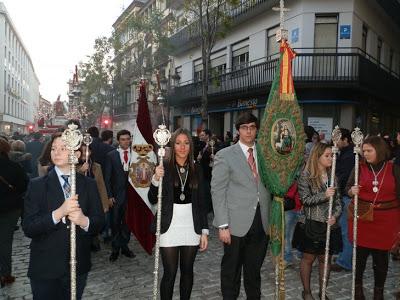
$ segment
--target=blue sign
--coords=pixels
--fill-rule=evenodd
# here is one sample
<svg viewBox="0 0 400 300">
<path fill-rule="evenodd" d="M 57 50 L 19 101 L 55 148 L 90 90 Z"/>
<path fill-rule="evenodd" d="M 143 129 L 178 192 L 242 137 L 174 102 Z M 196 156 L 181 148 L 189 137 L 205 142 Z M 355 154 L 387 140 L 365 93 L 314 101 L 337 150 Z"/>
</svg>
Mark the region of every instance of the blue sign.
<svg viewBox="0 0 400 300">
<path fill-rule="evenodd" d="M 299 28 L 296 28 L 292 30 L 291 35 L 291 43 L 294 43 L 298 42 L 299 38 Z"/>
<path fill-rule="evenodd" d="M 341 25 L 340 28 L 340 39 L 350 39 L 351 35 L 351 25 Z"/>
</svg>

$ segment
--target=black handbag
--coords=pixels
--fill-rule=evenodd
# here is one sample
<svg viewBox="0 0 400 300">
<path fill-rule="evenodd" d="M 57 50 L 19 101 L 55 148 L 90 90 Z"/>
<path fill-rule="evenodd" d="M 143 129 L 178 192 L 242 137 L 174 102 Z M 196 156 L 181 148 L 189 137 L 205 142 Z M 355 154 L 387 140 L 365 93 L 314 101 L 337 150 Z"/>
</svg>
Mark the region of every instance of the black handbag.
<svg viewBox="0 0 400 300">
<path fill-rule="evenodd" d="M 327 224 L 323 222 L 316 221 L 311 219 L 306 219 L 305 222 L 304 231 L 305 229 L 305 235 L 310 239 L 314 241 L 323 242 L 326 240 L 327 226 Z"/>
</svg>

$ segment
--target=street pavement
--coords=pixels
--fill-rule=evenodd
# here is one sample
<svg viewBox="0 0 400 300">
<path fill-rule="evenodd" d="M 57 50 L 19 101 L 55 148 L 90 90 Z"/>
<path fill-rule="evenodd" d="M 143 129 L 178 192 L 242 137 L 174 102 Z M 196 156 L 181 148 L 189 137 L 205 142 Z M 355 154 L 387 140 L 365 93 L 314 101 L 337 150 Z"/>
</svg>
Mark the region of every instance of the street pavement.
<svg viewBox="0 0 400 300">
<path fill-rule="evenodd" d="M 102 250 L 92 255 L 93 265 L 84 294 L 83 299 L 91 300 L 104 299 L 152 299 L 154 257 L 146 254 L 133 237 L 130 244 L 137 256 L 132 259 L 121 256 L 115 263 L 110 263 L 108 259 L 110 252 L 110 244 L 102 244 Z M 216 232 L 213 228 L 210 232 L 209 248 L 206 252 L 198 254 L 195 264 L 195 274 L 193 290 L 191 299 L 222 299 L 219 282 L 220 263 L 223 249 L 216 236 Z M 0 299 L 32 299 L 29 280 L 26 276 L 29 259 L 29 239 L 24 236 L 22 230 L 15 231 L 13 250 L 13 275 L 17 277 L 15 283 L 0 290 Z M 340 272 L 331 274 L 328 290 L 328 295 L 331 300 L 351 299 L 351 272 Z M 299 260 L 294 264 L 286 269 L 286 299 L 301 299 L 302 285 L 299 276 Z M 269 252 L 262 267 L 262 299 L 274 299 L 274 269 Z M 385 288 L 385 299 L 396 299 L 393 295 L 400 283 L 400 263 L 391 261 Z M 364 279 L 367 299 L 372 299 L 373 283 L 372 262 L 370 257 Z M 318 299 L 318 280 L 317 269 L 314 264 L 312 279 L 313 296 Z M 175 285 L 174 299 L 179 299 L 179 270 Z M 241 293 L 239 299 L 246 299 L 242 283 Z M 160 279 L 162 275 L 162 269 L 160 265 Z"/>
</svg>

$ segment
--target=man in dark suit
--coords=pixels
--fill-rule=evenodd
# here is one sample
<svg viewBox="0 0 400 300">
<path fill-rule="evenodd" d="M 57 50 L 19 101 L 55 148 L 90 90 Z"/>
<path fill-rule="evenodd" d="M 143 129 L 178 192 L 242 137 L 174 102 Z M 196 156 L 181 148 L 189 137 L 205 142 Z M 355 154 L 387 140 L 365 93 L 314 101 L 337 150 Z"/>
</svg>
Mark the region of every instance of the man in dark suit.
<svg viewBox="0 0 400 300">
<path fill-rule="evenodd" d="M 81 299 L 91 265 L 90 253 L 91 235 L 99 233 L 104 223 L 104 213 L 95 181 L 80 174 L 76 174 L 76 195 L 71 197 L 71 190 L 70 173 L 68 159 L 68 151 L 58 132 L 52 138 L 51 160 L 55 166 L 46 176 L 33 179 L 29 185 L 25 200 L 25 207 L 23 227 L 26 236 L 32 239 L 30 247 L 30 259 L 28 275 L 31 281 L 31 286 L 34 300 L 70 299 L 70 249 L 69 226 L 71 221 L 76 224 L 77 291 L 77 300 Z"/>
<path fill-rule="evenodd" d="M 215 157 L 211 185 L 211 190 L 214 212 L 214 226 L 219 229 L 219 238 L 224 244 L 224 254 L 221 265 L 221 289 L 224 300 L 230 300 L 237 299 L 240 291 L 242 268 L 247 299 L 261 299 L 261 281 L 260 270 L 266 254 L 268 241 L 267 229 L 270 201 L 271 195 L 259 178 L 259 168 L 257 160 L 257 148 L 255 142 L 258 126 L 258 120 L 254 115 L 246 113 L 237 119 L 236 128 L 240 134 L 238 143 L 219 151 Z"/>
<path fill-rule="evenodd" d="M 114 147 L 108 144 L 104 143 L 103 142 L 99 137 L 99 132 L 98 128 L 93 126 L 93 127 L 88 128 L 87 132 L 90 134 L 93 139 L 93 140 L 90 147 L 91 147 L 92 152 L 91 156 L 92 160 L 100 164 L 102 168 L 103 174 L 105 169 L 106 157 L 109 152 L 116 149 Z"/>
<path fill-rule="evenodd" d="M 126 195 L 129 182 L 128 181 L 129 168 L 131 160 L 131 133 L 127 130 L 122 130 L 117 133 L 117 139 L 119 144 L 118 148 L 108 153 L 106 157 L 105 166 L 105 182 L 109 199 L 114 203 L 113 207 L 110 210 L 112 242 L 112 252 L 110 256 L 110 261 L 113 262 L 118 258 L 120 250 L 123 255 L 131 258 L 135 257 L 135 254 L 127 247 L 130 239 L 130 232 L 125 220 L 125 214 L 127 202 L 127 197 Z"/>
<path fill-rule="evenodd" d="M 38 173 L 38 159 L 42 152 L 43 146 L 43 144 L 41 140 L 42 136 L 43 135 L 39 132 L 35 132 L 33 135 L 33 140 L 27 143 L 26 146 L 26 152 L 31 154 L 32 156 L 30 163 L 31 163 L 31 177 L 34 178 L 39 176 Z"/>
</svg>

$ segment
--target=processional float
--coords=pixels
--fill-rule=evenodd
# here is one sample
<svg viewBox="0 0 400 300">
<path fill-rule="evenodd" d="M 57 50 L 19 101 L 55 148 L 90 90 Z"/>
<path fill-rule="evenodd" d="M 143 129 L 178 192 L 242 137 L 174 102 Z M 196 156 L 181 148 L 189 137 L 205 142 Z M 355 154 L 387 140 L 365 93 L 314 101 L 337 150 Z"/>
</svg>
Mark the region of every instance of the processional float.
<svg viewBox="0 0 400 300">
<path fill-rule="evenodd" d="M 81 145 L 83 137 L 76 124 L 69 124 L 67 129 L 62 133 L 62 139 L 65 143 L 69 152 L 70 176 L 69 181 L 71 188 L 71 197 L 76 196 L 76 164 L 78 163 L 78 159 L 75 154 L 75 151 L 79 149 Z M 76 225 L 71 221 L 70 228 L 70 278 L 71 296 L 71 300 L 76 300 Z"/>
</svg>

